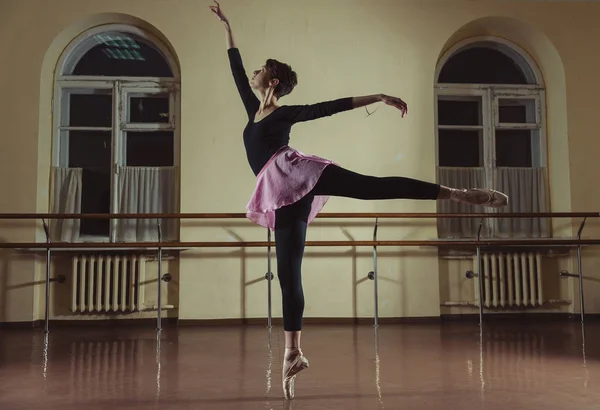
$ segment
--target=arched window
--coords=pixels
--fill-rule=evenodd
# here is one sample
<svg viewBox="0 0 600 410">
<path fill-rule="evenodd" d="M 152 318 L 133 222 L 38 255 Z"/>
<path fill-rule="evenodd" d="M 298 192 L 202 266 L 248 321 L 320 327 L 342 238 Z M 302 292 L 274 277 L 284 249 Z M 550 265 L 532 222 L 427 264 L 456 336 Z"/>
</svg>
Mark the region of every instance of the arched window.
<svg viewBox="0 0 600 410">
<path fill-rule="evenodd" d="M 57 69 L 54 103 L 54 134 L 52 180 L 52 207 L 55 212 L 93 214 L 120 213 L 156 213 L 177 212 L 179 201 L 179 74 L 176 62 L 165 45 L 148 33 L 134 27 L 118 25 L 106 25 L 89 30 L 73 41 L 60 59 Z M 53 224 L 53 240 L 72 241 L 148 241 L 157 239 L 157 220 L 88 219 Z M 163 239 L 176 239 L 179 225 L 171 219 L 162 222 Z"/>
<path fill-rule="evenodd" d="M 500 39 L 474 39 L 459 44 L 447 52 L 438 65 L 436 84 L 437 151 L 438 180 L 441 184 L 468 188 L 473 187 L 487 187 L 508 192 L 510 200 L 509 206 L 499 212 L 549 212 L 546 163 L 544 87 L 540 72 L 526 53 L 514 45 Z M 509 218 L 487 222 L 482 235 L 502 237 L 542 237 L 551 235 L 548 221 L 536 219 L 529 220 Z M 440 220 L 438 225 L 440 237 L 471 237 L 476 236 L 479 220 L 449 220 Z M 486 212 L 485 209 L 452 204 L 440 204 L 439 212 Z"/>
</svg>

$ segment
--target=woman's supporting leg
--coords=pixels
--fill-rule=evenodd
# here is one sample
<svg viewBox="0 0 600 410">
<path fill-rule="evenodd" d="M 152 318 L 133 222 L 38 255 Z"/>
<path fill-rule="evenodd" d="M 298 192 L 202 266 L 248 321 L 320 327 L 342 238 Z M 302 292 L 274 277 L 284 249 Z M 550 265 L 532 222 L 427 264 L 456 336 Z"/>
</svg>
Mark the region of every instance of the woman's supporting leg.
<svg viewBox="0 0 600 410">
<path fill-rule="evenodd" d="M 275 231 L 276 252 L 278 273 L 282 294 L 284 330 L 288 332 L 299 332 L 302 327 L 302 319 L 304 308 L 304 297 L 302 285 L 301 269 L 305 246 L 307 225 L 313 199 L 313 195 L 307 195 L 299 201 L 291 205 L 276 210 Z M 285 346 L 287 347 L 300 347 L 299 346 Z M 291 339 L 289 343 L 295 343 Z"/>
<path fill-rule="evenodd" d="M 377 177 L 364 175 L 330 164 L 323 172 L 317 184 L 312 192 L 317 195 L 337 196 L 368 200 L 399 199 L 431 200 L 446 199 L 464 203 L 494 207 L 505 206 L 509 198 L 504 194 L 493 190 L 481 189 L 458 189 L 447 187 L 432 183 L 404 177 Z"/>
<path fill-rule="evenodd" d="M 285 335 L 285 352 L 282 373 L 283 390 L 286 400 L 294 397 L 294 383 L 296 374 L 308 366 L 308 362 L 301 352 L 300 343 L 304 305 L 301 269 L 305 245 L 307 225 L 313 199 L 313 195 L 308 195 L 299 201 L 276 211 L 275 234 L 278 273 L 282 294 L 284 331 Z"/>
</svg>

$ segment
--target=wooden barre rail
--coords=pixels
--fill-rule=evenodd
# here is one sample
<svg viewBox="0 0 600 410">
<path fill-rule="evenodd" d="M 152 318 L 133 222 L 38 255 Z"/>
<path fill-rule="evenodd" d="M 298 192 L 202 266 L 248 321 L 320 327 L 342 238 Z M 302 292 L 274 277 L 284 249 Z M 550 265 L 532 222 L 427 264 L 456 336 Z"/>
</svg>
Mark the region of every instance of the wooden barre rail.
<svg viewBox="0 0 600 410">
<path fill-rule="evenodd" d="M 546 213 L 362 213 L 319 213 L 316 218 L 346 218 L 350 219 L 359 218 L 452 218 L 566 218 L 593 218 L 600 217 L 600 212 L 578 212 L 570 213 L 566 212 Z M 241 213 L 149 213 L 143 214 L 139 213 L 131 214 L 68 214 L 46 213 L 0 213 L 0 220 L 29 219 L 245 219 L 247 214 Z"/>
<path fill-rule="evenodd" d="M 465 246 L 470 247 L 517 246 L 573 246 L 600 245 L 600 239 L 538 239 L 516 240 L 393 240 L 360 241 L 307 241 L 306 246 L 320 247 L 363 246 L 392 246 L 425 247 Z M 14 242 L 0 243 L 0 249 L 38 249 L 42 250 L 69 249 L 140 249 L 160 249 L 214 248 L 261 247 L 273 246 L 274 242 L 260 241 L 250 241 L 246 242 L 135 242 L 127 243 L 123 242 L 83 243 L 69 243 L 59 242 L 55 243 L 35 242 Z"/>
</svg>

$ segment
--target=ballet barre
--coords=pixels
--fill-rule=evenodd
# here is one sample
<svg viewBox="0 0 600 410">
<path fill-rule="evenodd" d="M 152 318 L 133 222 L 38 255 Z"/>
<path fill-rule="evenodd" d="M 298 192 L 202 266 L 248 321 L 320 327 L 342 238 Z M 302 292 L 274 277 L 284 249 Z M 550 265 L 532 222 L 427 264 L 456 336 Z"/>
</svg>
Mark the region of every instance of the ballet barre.
<svg viewBox="0 0 600 410">
<path fill-rule="evenodd" d="M 322 212 L 317 215 L 316 219 L 344 218 L 353 219 L 371 218 L 408 219 L 468 218 L 484 218 L 488 219 L 505 218 L 591 218 L 600 217 L 600 212 L 581 212 L 519 213 L 402 213 L 330 213 Z M 35 213 L 0 213 L 0 220 L 61 219 L 183 219 L 247 219 L 246 214 L 242 213 L 129 213 L 99 214 Z"/>
<path fill-rule="evenodd" d="M 306 247 L 373 247 L 373 271 L 368 273 L 368 278 L 374 281 L 374 327 L 379 325 L 378 279 L 377 252 L 379 247 L 464 247 L 476 250 L 478 272 L 473 272 L 472 277 L 478 277 L 482 271 L 481 250 L 501 246 L 536 247 L 573 247 L 577 249 L 578 274 L 563 274 L 563 276 L 579 278 L 580 311 L 582 323 L 584 319 L 584 310 L 582 260 L 581 250 L 583 246 L 600 245 L 600 239 L 582 239 L 581 236 L 587 219 L 600 217 L 600 212 L 583 212 L 569 213 L 562 212 L 558 213 L 475 213 L 466 214 L 448 213 L 320 213 L 317 218 L 359 219 L 374 218 L 373 240 L 314 241 L 306 241 Z M 267 248 L 267 272 L 264 276 L 268 283 L 268 327 L 272 328 L 272 281 L 274 277 L 271 268 L 272 248 L 273 244 L 271 231 L 267 229 L 267 241 L 210 242 L 192 241 L 163 241 L 160 219 L 245 219 L 247 215 L 240 213 L 192 213 L 170 214 L 157 213 L 137 214 L 78 214 L 26 213 L 14 214 L 0 213 L 0 220 L 42 220 L 46 242 L 10 242 L 0 243 L 0 249 L 13 249 L 19 251 L 46 251 L 45 323 L 44 328 L 45 333 L 49 333 L 49 319 L 50 283 L 63 281 L 50 277 L 51 253 L 69 251 L 112 251 L 119 250 L 156 251 L 158 256 L 158 278 L 156 331 L 162 330 L 162 291 L 160 283 L 168 280 L 162 273 L 163 250 L 167 249 L 174 250 L 186 250 L 198 248 Z M 158 242 L 122 242 L 86 243 L 52 242 L 47 219 L 157 219 Z M 377 235 L 380 219 L 428 219 L 448 218 L 480 218 L 479 228 L 475 239 L 387 240 L 378 240 Z M 481 233 L 484 219 L 496 219 L 499 218 L 583 218 L 575 238 L 507 239 L 481 239 Z M 483 326 L 483 281 L 479 279 L 479 322 Z"/>
</svg>

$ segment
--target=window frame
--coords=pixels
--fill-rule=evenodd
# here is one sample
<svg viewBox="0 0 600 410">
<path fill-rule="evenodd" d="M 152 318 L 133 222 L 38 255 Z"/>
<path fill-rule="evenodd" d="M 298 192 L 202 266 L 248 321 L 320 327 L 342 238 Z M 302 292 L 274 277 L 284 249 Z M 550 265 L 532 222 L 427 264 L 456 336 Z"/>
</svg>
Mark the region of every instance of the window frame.
<svg viewBox="0 0 600 410">
<path fill-rule="evenodd" d="M 483 168 L 487 168 L 487 163 L 489 159 L 488 152 L 488 144 L 486 140 L 486 135 L 489 135 L 490 127 L 490 116 L 485 114 L 489 112 L 489 98 L 486 97 L 488 93 L 485 89 L 471 88 L 448 88 L 436 89 L 435 98 L 435 108 L 434 116 L 436 131 L 435 149 L 436 159 L 436 167 L 439 167 L 439 133 L 440 129 L 477 129 L 482 131 L 483 145 Z M 477 97 L 481 98 L 481 109 L 482 117 L 480 126 L 460 125 L 439 125 L 438 101 L 440 100 L 440 97 L 447 97 L 468 98 Z"/>
<path fill-rule="evenodd" d="M 467 39 L 459 42 L 447 50 L 439 61 L 435 71 L 434 100 L 435 140 L 436 169 L 440 169 L 439 160 L 439 122 L 438 103 L 440 97 L 449 96 L 460 98 L 478 96 L 482 99 L 481 105 L 483 142 L 483 166 L 485 174 L 485 184 L 489 187 L 496 186 L 496 176 L 498 167 L 495 149 L 496 129 L 534 129 L 539 131 L 539 152 L 533 160 L 532 168 L 548 168 L 546 105 L 546 92 L 542 75 L 540 69 L 528 53 L 517 45 L 505 39 L 489 36 L 481 36 Z M 529 81 L 536 82 L 533 84 L 488 84 L 438 83 L 439 75 L 446 62 L 458 52 L 473 45 L 484 43 L 492 44 L 505 52 L 517 63 L 525 64 L 529 67 L 521 67 Z M 500 98 L 517 99 L 534 99 L 536 103 L 536 125 L 526 124 L 499 124 L 499 103 Z M 469 126 L 441 126 L 442 129 L 468 129 Z M 496 213 L 500 210 L 485 208 L 482 213 Z M 488 229 L 493 232 L 493 220 L 488 220 Z"/>
<path fill-rule="evenodd" d="M 486 170 L 486 174 L 496 168 L 495 133 L 496 129 L 518 129 L 539 130 L 539 154 L 537 160 L 540 164 L 532 167 L 547 168 L 546 114 L 545 97 L 545 91 L 540 88 L 529 88 L 525 90 L 512 88 L 505 86 L 501 87 L 502 92 L 498 92 L 497 87 L 478 85 L 474 87 L 450 87 L 446 85 L 435 89 L 435 103 L 434 116 L 436 131 L 435 151 L 436 159 L 436 166 L 439 167 L 439 129 L 481 129 L 483 134 L 483 166 Z M 438 100 L 442 97 L 475 97 L 481 97 L 482 125 L 478 127 L 474 126 L 458 126 L 439 125 Z M 519 99 L 534 99 L 536 103 L 536 115 L 538 124 L 534 126 L 529 124 L 501 124 L 497 123 L 498 113 L 498 102 L 500 98 Z M 491 185 L 493 181 L 489 178 L 487 182 Z"/>
<path fill-rule="evenodd" d="M 180 75 L 177 62 L 162 40 L 145 31 L 133 26 L 118 24 L 108 24 L 89 29 L 72 41 L 59 60 L 54 80 L 54 90 L 51 104 L 52 108 L 52 143 L 51 162 L 52 166 L 68 166 L 68 143 L 65 143 L 64 131 L 73 130 L 98 130 L 111 131 L 111 192 L 110 213 L 114 213 L 118 206 L 117 180 L 119 166 L 126 166 L 126 133 L 132 131 L 166 130 L 173 131 L 173 167 L 179 167 L 181 159 L 181 128 L 180 124 L 181 102 Z M 89 76 L 70 75 L 78 62 L 96 43 L 92 40 L 96 34 L 115 32 L 132 34 L 141 38 L 160 52 L 170 66 L 174 77 Z M 69 110 L 69 100 L 64 92 L 72 89 L 87 90 L 112 90 L 112 127 L 71 127 L 62 125 L 63 113 Z M 169 93 L 169 123 L 131 123 L 127 122 L 128 106 L 128 95 L 134 93 Z M 117 219 L 111 219 L 108 236 L 79 235 L 82 242 L 114 242 Z"/>
<path fill-rule="evenodd" d="M 492 135 L 495 143 L 495 131 L 498 129 L 505 130 L 509 129 L 534 130 L 538 130 L 538 145 L 539 151 L 533 160 L 537 159 L 537 164 L 532 164 L 532 168 L 548 168 L 546 128 L 547 127 L 546 116 L 546 96 L 544 88 L 512 89 L 504 89 L 499 93 L 493 86 L 491 90 L 493 102 L 493 117 L 494 121 L 492 127 L 494 131 Z M 533 125 L 529 123 L 524 124 L 514 123 L 499 123 L 499 106 L 498 99 L 533 99 L 535 103 L 536 124 Z M 493 163 L 494 168 L 496 168 L 496 158 L 494 154 Z"/>
</svg>

